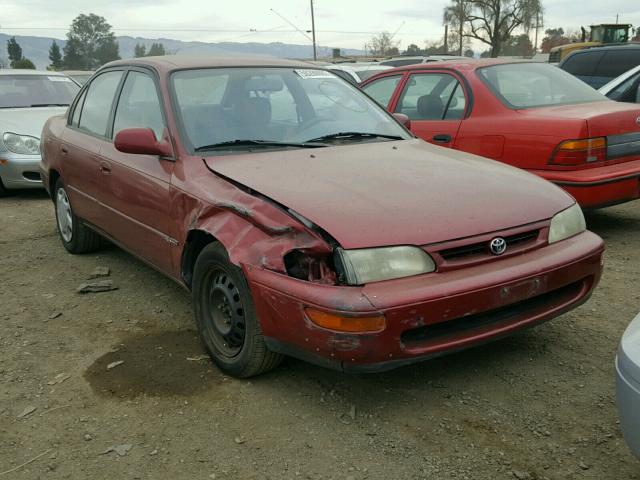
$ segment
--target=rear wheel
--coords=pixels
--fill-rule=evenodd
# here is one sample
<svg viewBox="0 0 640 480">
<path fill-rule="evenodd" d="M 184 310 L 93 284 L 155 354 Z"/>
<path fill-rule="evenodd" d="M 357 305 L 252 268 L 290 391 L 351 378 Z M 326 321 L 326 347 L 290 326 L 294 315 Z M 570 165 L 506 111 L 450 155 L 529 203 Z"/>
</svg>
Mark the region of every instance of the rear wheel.
<svg viewBox="0 0 640 480">
<path fill-rule="evenodd" d="M 218 367 L 227 374 L 242 378 L 254 376 L 268 371 L 278 366 L 282 359 L 282 355 L 269 351 L 264 341 L 248 284 L 241 270 L 230 262 L 223 246 L 216 242 L 206 246 L 198 257 L 194 271 L 193 286 L 193 300 L 195 317 L 201 341 Z"/>
<path fill-rule="evenodd" d="M 99 234 L 89 228 L 74 214 L 64 185 L 59 178 L 54 189 L 54 199 L 57 227 L 61 240 L 66 250 L 73 254 L 89 253 L 98 250 L 102 244 L 102 239 Z"/>
</svg>

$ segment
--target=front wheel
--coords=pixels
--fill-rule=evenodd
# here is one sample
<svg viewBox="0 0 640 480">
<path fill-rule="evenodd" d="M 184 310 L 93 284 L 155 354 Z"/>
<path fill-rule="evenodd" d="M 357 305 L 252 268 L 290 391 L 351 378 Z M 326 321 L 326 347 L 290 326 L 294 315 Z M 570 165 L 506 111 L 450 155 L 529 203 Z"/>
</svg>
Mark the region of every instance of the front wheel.
<svg viewBox="0 0 640 480">
<path fill-rule="evenodd" d="M 79 254 L 92 252 L 98 250 L 102 244 L 102 239 L 99 234 L 87 227 L 73 212 L 65 186 L 59 178 L 54 189 L 54 199 L 57 227 L 60 238 L 66 250 L 73 254 Z"/>
<path fill-rule="evenodd" d="M 245 378 L 264 373 L 277 367 L 282 359 L 282 355 L 269 351 L 264 341 L 249 287 L 241 269 L 231 263 L 225 250 L 220 243 L 211 243 L 204 248 L 198 257 L 194 270 L 193 285 L 193 301 L 195 318 L 202 343 L 216 364 L 223 372 L 236 377 Z"/>
<path fill-rule="evenodd" d="M 0 197 L 4 197 L 9 195 L 10 194 L 9 190 L 7 190 L 3 183 L 1 177 L 0 180 Z"/>
</svg>

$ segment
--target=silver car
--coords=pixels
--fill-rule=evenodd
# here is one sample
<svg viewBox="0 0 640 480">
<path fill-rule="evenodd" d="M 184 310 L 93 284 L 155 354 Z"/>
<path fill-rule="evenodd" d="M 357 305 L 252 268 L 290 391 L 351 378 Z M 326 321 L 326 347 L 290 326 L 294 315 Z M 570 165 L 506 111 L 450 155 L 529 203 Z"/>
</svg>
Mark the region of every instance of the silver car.
<svg viewBox="0 0 640 480">
<path fill-rule="evenodd" d="M 78 84 L 68 77 L 60 73 L 29 70 L 0 69 L 0 195 L 7 194 L 9 190 L 38 187 L 42 186 L 39 173 L 40 153 L 40 135 L 45 122 L 52 116 L 64 114 L 69 105 L 79 90 Z"/>
<path fill-rule="evenodd" d="M 640 103 L 640 64 L 624 73 L 598 89 L 598 91 L 612 100 L 621 102 Z"/>
<path fill-rule="evenodd" d="M 633 453 L 640 458 L 640 315 L 639 313 L 626 330 L 621 341 L 616 360 L 616 381 L 617 399 L 620 416 L 620 423 L 625 439 Z"/>
</svg>

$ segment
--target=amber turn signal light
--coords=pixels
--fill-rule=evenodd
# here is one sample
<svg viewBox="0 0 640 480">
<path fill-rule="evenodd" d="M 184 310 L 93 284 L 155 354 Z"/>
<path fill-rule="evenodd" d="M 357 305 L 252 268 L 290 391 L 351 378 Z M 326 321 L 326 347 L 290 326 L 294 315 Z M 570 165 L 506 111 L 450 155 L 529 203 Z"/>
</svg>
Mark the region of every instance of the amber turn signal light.
<svg viewBox="0 0 640 480">
<path fill-rule="evenodd" d="M 306 307 L 305 312 L 308 318 L 315 324 L 324 328 L 336 331 L 354 333 L 363 333 L 378 332 L 382 330 L 386 327 L 386 321 L 384 315 L 360 316 L 344 316 L 330 313 Z"/>
</svg>

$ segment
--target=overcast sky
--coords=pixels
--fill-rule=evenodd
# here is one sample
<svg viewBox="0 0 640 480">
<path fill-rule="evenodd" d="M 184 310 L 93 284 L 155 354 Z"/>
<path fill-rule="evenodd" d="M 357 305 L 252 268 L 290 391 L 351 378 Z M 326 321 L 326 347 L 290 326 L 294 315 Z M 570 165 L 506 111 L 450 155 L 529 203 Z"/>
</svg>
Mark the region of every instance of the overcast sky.
<svg viewBox="0 0 640 480">
<path fill-rule="evenodd" d="M 93 13 L 104 16 L 118 34 L 152 38 L 168 38 L 214 42 L 220 41 L 306 43 L 307 39 L 284 20 L 279 14 L 302 30 L 310 30 L 310 9 L 308 0 L 53 0 L 0 0 L 0 32 L 9 34 L 45 36 L 63 38 L 73 18 L 81 13 Z M 319 45 L 346 48 L 361 48 L 374 33 L 385 30 L 392 32 L 398 31 L 396 38 L 401 41 L 401 49 L 413 42 L 423 47 L 425 40 L 433 41 L 443 37 L 442 12 L 447 0 L 315 0 L 317 38 Z M 640 0 L 545 0 L 544 4 L 545 12 L 544 27 L 561 27 L 574 29 L 594 23 L 614 23 L 618 12 L 621 22 L 640 26 Z"/>
</svg>

